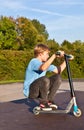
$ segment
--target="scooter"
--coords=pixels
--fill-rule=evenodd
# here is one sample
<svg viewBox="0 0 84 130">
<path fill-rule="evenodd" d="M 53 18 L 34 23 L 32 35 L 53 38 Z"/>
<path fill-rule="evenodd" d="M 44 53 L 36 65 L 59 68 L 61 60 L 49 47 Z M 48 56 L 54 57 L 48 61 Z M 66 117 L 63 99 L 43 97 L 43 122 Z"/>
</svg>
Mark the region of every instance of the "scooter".
<svg viewBox="0 0 84 130">
<path fill-rule="evenodd" d="M 71 55 L 64 54 L 64 57 L 66 62 L 66 66 L 68 78 L 70 87 L 71 99 L 66 108 L 67 109 L 61 110 L 63 109 L 59 109 L 48 111 L 41 110 L 40 107 L 37 106 L 33 108 L 33 112 L 36 116 L 37 115 L 40 113 L 65 113 L 65 114 L 69 113 L 72 107 L 73 107 L 73 115 L 77 117 L 80 117 L 82 114 L 81 110 L 78 108 L 76 101 L 76 96 L 75 95 L 73 83 L 71 75 L 70 66 L 69 62 L 69 58 L 71 58 Z M 57 55 L 60 55 L 60 52 L 57 52 Z"/>
</svg>

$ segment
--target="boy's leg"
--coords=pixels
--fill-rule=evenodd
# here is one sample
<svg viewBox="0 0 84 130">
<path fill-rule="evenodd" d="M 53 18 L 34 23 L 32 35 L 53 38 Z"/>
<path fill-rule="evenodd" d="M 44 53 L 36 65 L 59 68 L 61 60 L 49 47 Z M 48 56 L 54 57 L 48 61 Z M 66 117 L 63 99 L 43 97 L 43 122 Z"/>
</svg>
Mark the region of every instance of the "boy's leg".
<svg viewBox="0 0 84 130">
<path fill-rule="evenodd" d="M 49 106 L 51 105 L 48 105 L 48 94 L 50 86 L 50 79 L 45 76 L 43 77 L 42 77 L 36 80 L 32 83 L 30 87 L 29 98 L 39 98 L 40 104 L 39 106 L 41 107 L 39 108 L 45 111 L 50 111 L 53 109 Z"/>
<path fill-rule="evenodd" d="M 50 79 L 45 76 L 46 77 L 42 78 L 42 82 L 41 82 L 39 90 L 40 94 L 40 98 L 38 99 L 40 99 L 40 103 L 47 103 L 48 101 L 48 94 L 50 86 Z"/>
<path fill-rule="evenodd" d="M 61 78 L 59 74 L 56 74 L 54 75 L 49 78 L 50 80 L 50 86 L 48 98 L 49 101 L 53 101 L 55 97 L 57 91 L 61 83 Z"/>
<path fill-rule="evenodd" d="M 35 80 L 30 86 L 29 94 L 29 98 L 38 98 L 40 95 L 40 102 L 47 102 L 48 98 L 48 92 L 50 84 L 50 80 L 45 76 L 44 76 L 40 78 Z"/>
</svg>

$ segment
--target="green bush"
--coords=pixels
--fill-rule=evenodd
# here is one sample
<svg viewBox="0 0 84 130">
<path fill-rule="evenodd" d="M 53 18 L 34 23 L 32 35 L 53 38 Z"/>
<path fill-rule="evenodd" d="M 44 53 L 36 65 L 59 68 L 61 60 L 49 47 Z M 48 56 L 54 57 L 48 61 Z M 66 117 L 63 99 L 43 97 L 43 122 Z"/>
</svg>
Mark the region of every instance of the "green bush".
<svg viewBox="0 0 84 130">
<path fill-rule="evenodd" d="M 4 51 L 0 51 L 0 81 L 5 80 L 23 80 L 24 78 L 24 76 L 25 70 L 29 61 L 32 57 L 33 55 L 32 51 L 18 51 L 6 50 L 2 50 Z"/>
<path fill-rule="evenodd" d="M 32 49 L 30 50 L 22 51 L 6 50 L 0 50 L 0 81 L 17 80 L 24 80 L 25 76 L 24 78 L 25 74 L 26 68 L 31 58 L 33 58 L 33 51 Z M 72 78 L 84 78 L 84 72 L 82 60 L 78 60 L 82 62 L 81 63 L 80 65 L 79 62 L 78 63 L 76 56 L 74 61 L 70 61 L 70 66 L 71 70 Z M 57 66 L 58 66 L 63 62 L 61 61 L 58 59 L 59 60 L 55 60 L 53 64 Z M 67 74 L 66 69 L 65 70 L 62 74 L 62 78 L 67 78 Z M 47 76 L 53 75 L 51 73 L 47 73 Z"/>
</svg>

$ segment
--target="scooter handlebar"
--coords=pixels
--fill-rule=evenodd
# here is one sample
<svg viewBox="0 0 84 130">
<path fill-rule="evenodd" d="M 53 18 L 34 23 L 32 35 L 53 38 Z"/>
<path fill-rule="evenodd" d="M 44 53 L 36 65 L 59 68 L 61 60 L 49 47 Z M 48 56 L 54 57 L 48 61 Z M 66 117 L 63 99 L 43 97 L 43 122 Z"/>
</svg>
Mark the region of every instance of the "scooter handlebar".
<svg viewBox="0 0 84 130">
<path fill-rule="evenodd" d="M 74 58 L 74 56 L 70 54 L 70 55 L 65 54 L 63 55 L 69 59 L 67 60 L 73 60 Z"/>
<path fill-rule="evenodd" d="M 60 50 L 56 52 L 56 55 L 59 56 L 61 55 L 61 51 Z"/>
<path fill-rule="evenodd" d="M 71 55 L 65 54 L 63 55 L 69 59 L 67 60 L 73 60 L 74 58 L 74 56 L 70 54 Z M 61 51 L 60 50 L 56 52 L 56 55 L 59 56 L 61 55 Z"/>
</svg>

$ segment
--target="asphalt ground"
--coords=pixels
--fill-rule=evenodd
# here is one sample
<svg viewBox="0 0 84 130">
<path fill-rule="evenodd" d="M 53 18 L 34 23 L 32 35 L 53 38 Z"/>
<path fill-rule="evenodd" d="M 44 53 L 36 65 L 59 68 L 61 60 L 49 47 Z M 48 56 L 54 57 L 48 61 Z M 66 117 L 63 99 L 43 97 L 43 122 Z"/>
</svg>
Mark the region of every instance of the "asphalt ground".
<svg viewBox="0 0 84 130">
<path fill-rule="evenodd" d="M 79 117 L 75 117 L 73 114 L 73 107 L 70 112 L 71 113 L 65 114 L 54 114 L 56 113 L 50 114 L 52 113 L 47 114 L 41 113 L 38 115 L 34 115 L 33 111 L 32 111 L 35 106 L 38 105 L 38 101 L 34 100 L 30 100 L 25 98 L 22 92 L 23 84 L 21 83 L 8 84 L 4 85 L 0 85 L 0 130 L 84 130 L 84 100 L 83 102 L 84 96 L 84 82 L 82 81 L 73 81 L 76 98 L 77 104 L 79 108 L 82 112 L 82 115 Z M 71 98 L 70 93 L 69 85 L 68 82 L 64 82 L 64 80 L 58 91 L 56 96 L 55 101 L 58 106 L 63 109 L 65 109 Z"/>
</svg>

